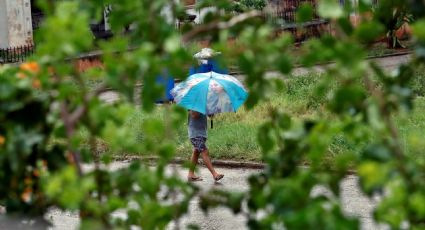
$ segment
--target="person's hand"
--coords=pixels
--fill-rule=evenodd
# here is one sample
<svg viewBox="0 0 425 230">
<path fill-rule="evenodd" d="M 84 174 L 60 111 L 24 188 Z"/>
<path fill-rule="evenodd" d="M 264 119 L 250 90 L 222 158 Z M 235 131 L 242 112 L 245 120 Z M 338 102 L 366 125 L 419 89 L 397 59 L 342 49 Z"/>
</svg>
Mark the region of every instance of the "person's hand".
<svg viewBox="0 0 425 230">
<path fill-rule="evenodd" d="M 214 118 L 215 114 L 211 114 L 207 116 L 211 119 Z"/>
</svg>

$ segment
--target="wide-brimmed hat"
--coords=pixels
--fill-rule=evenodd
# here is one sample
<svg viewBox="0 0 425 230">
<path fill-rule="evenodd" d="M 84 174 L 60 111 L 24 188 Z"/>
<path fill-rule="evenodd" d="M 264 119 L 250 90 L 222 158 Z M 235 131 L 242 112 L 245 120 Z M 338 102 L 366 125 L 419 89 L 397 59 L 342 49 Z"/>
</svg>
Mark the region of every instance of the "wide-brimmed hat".
<svg viewBox="0 0 425 230">
<path fill-rule="evenodd" d="M 222 53 L 220 52 L 214 51 L 213 49 L 209 48 L 203 48 L 200 52 L 196 53 L 193 57 L 197 59 L 207 59 L 212 58 Z"/>
</svg>

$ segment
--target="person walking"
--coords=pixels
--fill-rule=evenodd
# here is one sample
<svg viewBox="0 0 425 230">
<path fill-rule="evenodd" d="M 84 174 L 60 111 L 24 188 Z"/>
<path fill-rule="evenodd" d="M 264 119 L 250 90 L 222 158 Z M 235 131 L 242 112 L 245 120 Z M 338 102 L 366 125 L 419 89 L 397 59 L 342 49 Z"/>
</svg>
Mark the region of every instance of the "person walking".
<svg viewBox="0 0 425 230">
<path fill-rule="evenodd" d="M 206 145 L 207 137 L 207 116 L 201 113 L 189 109 L 188 120 L 188 133 L 191 143 L 193 146 L 193 150 L 191 160 L 192 165 L 188 173 L 188 181 L 200 181 L 203 179 L 199 176 L 195 176 L 195 169 L 198 163 L 199 156 L 201 155 L 202 159 L 203 159 L 204 163 L 212 175 L 216 182 L 222 179 L 224 176 L 223 174 L 219 174 L 214 168 L 211 162 L 209 155 L 209 151 Z"/>
<path fill-rule="evenodd" d="M 199 65 L 190 69 L 188 78 L 184 81 L 176 85 L 170 92 L 173 97 L 176 104 L 189 110 L 188 119 L 188 132 L 190 140 L 193 146 L 193 150 L 191 158 L 192 166 L 188 171 L 188 181 L 198 181 L 203 179 L 195 174 L 195 170 L 200 155 L 216 182 L 220 180 L 225 176 L 216 171 L 211 162 L 208 149 L 206 145 L 207 137 L 207 114 L 211 116 L 218 113 L 231 112 L 235 112 L 244 103 L 248 96 L 248 94 L 242 83 L 235 78 L 226 74 L 228 69 L 220 68 L 214 57 L 220 53 L 208 48 L 204 48 L 193 56 L 198 59 Z"/>
</svg>

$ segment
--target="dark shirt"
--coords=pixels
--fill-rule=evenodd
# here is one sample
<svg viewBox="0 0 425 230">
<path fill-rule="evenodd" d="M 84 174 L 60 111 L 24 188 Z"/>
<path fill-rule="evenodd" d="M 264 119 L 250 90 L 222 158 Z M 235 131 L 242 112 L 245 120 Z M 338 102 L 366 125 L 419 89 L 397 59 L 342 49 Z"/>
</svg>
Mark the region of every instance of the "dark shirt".
<svg viewBox="0 0 425 230">
<path fill-rule="evenodd" d="M 199 113 L 199 116 L 196 118 L 192 118 L 189 111 L 188 120 L 188 132 L 189 138 L 202 137 L 207 137 L 207 116 L 203 114 Z"/>
</svg>

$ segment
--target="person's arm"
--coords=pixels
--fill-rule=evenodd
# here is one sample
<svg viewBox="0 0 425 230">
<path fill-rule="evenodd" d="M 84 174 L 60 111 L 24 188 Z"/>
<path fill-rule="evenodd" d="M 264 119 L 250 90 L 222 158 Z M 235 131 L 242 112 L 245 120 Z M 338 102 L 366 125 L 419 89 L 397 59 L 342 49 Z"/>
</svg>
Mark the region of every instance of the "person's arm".
<svg viewBox="0 0 425 230">
<path fill-rule="evenodd" d="M 194 119 L 198 119 L 200 115 L 199 112 L 194 111 L 190 110 L 190 116 Z"/>
</svg>

